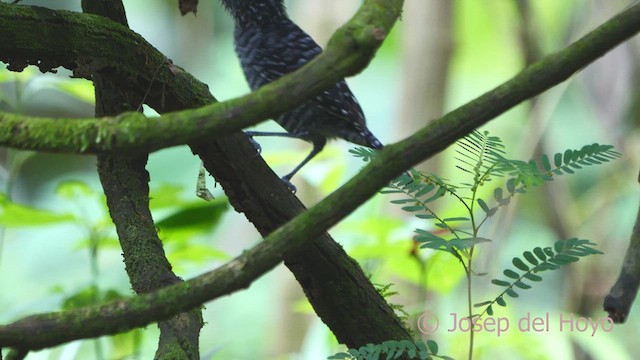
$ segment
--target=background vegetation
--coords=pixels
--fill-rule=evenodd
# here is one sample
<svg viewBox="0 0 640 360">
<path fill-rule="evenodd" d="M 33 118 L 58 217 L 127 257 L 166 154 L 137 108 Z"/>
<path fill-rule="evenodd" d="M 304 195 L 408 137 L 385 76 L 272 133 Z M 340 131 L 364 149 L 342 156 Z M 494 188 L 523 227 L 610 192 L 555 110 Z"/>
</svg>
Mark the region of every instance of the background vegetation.
<svg viewBox="0 0 640 360">
<path fill-rule="evenodd" d="M 637 209 L 637 172 L 640 167 L 640 70 L 640 44 L 637 38 L 621 46 L 578 75 L 530 103 L 523 104 L 492 122 L 488 128 L 505 141 L 511 158 L 533 158 L 534 150 L 551 153 L 596 142 L 614 145 L 624 158 L 570 178 L 560 177 L 543 188 L 520 197 L 484 228 L 497 243 L 480 248 L 475 272 L 494 272 L 509 266 L 510 259 L 535 245 L 548 246 L 561 237 L 589 238 L 606 255 L 589 258 L 562 271 L 544 275 L 547 280 L 495 315 L 517 319 L 529 313 L 538 316 L 574 313 L 594 318 L 605 317 L 601 301 L 616 277 Z M 404 17 L 369 68 L 349 82 L 365 110 L 371 130 L 385 143 L 397 141 L 421 125 L 504 81 L 540 54 L 557 50 L 626 6 L 627 1 L 541 0 L 527 2 L 462 0 L 450 3 L 451 9 L 424 6 L 428 1 L 408 0 Z M 0 289 L 12 289 L 0 295 L 0 322 L 5 323 L 35 312 L 50 311 L 131 293 L 115 234 L 104 205 L 93 157 L 27 153 L 0 148 L 0 205 Z M 441 319 L 441 329 L 434 335 L 444 353 L 457 358 L 467 350 L 457 345 L 467 334 L 446 331 L 450 312 L 464 313 L 464 273 L 452 257 L 424 250 L 416 253 L 412 236 L 417 224 L 378 196 L 330 232 L 354 256 L 376 284 L 393 284 L 391 302 L 403 305 L 413 327 L 419 315 L 429 310 Z M 326 327 L 314 316 L 291 274 L 280 266 L 243 291 L 209 304 L 204 311 L 206 324 L 201 333 L 202 355 L 217 359 L 274 358 L 322 359 L 339 349 Z M 220 189 L 213 192 L 220 201 L 208 205 L 193 196 L 199 161 L 185 146 L 152 153 L 147 169 L 152 175 L 152 209 L 169 257 L 177 273 L 185 279 L 212 268 L 261 239 L 243 216 L 227 209 Z M 175 62 L 207 84 L 220 101 L 242 94 L 248 90 L 232 48 L 232 23 L 217 1 L 201 1 L 197 17 L 179 17 L 174 1 L 137 1 L 125 2 L 130 26 Z M 626 324 L 617 326 L 612 333 L 567 332 L 479 334 L 476 346 L 480 359 L 536 359 L 551 358 L 632 359 L 639 330 L 637 307 Z M 89 81 L 68 78 L 68 72 L 42 75 L 32 67 L 19 74 L 0 70 L 0 110 L 34 115 L 92 117 L 93 113 L 93 87 Z M 150 327 L 117 337 L 78 342 L 31 354 L 32 359 L 150 358 L 155 350 L 158 329 Z M 357 171 L 362 162 L 348 154 L 349 144 L 335 141 L 296 178 L 300 196 L 308 206 L 332 191 Z M 355 0 L 288 1 L 291 17 L 323 45 L 330 34 L 351 15 L 360 2 Z M 297 163 L 308 145 L 285 139 L 260 139 L 267 162 L 280 174 Z M 447 179 L 460 176 L 449 150 L 425 166 Z M 78 1 L 26 1 L 22 3 L 80 11 Z M 496 293 L 487 276 L 476 281 L 476 295 L 489 299 Z M 444 34 L 431 43 L 428 36 L 447 28 L 450 13 L 450 42 Z M 8 201 L 26 206 L 8 212 Z M 205 207 L 207 218 L 193 217 Z M 422 69 L 435 58 L 441 62 Z"/>
</svg>

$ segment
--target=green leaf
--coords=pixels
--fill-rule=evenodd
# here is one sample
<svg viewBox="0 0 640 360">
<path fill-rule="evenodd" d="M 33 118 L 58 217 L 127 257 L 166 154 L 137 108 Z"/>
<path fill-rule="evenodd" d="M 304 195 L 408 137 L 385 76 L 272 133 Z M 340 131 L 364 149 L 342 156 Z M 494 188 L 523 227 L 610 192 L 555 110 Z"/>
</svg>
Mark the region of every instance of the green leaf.
<svg viewBox="0 0 640 360">
<path fill-rule="evenodd" d="M 542 278 L 539 276 L 531 273 L 528 273 L 524 274 L 524 277 L 529 280 L 533 281 L 538 282 L 542 281 Z"/>
<path fill-rule="evenodd" d="M 397 189 L 392 189 L 386 188 L 382 190 L 380 190 L 381 195 L 382 194 L 391 194 L 402 193 L 402 191 Z"/>
<path fill-rule="evenodd" d="M 525 271 L 529 271 L 530 268 L 519 258 L 515 257 L 512 260 L 513 265 L 517 267 L 520 270 Z"/>
<path fill-rule="evenodd" d="M 555 256 L 555 255 L 553 251 L 550 247 L 546 247 L 544 248 L 543 249 L 544 253 L 549 257 L 551 257 Z"/>
<path fill-rule="evenodd" d="M 183 190 L 182 186 L 164 183 L 157 188 L 150 191 L 150 208 L 153 210 L 158 209 L 162 209 L 171 207 L 180 206 L 186 202 L 180 196 Z"/>
<path fill-rule="evenodd" d="M 406 206 L 402 207 L 402 210 L 409 212 L 423 211 L 424 209 L 424 207 L 419 205 L 414 205 L 412 206 Z"/>
<path fill-rule="evenodd" d="M 575 174 L 575 171 L 574 171 L 570 168 L 567 166 L 563 166 L 561 169 L 566 173 L 571 174 Z"/>
<path fill-rule="evenodd" d="M 426 195 L 435 189 L 435 185 L 431 184 L 423 184 L 422 188 L 417 192 L 416 192 L 414 196 L 417 198 L 419 198 L 425 195 Z"/>
<path fill-rule="evenodd" d="M 330 360 L 348 360 L 353 358 L 351 354 L 350 353 L 342 352 L 343 353 L 338 353 L 327 358 Z"/>
<path fill-rule="evenodd" d="M 58 213 L 40 209 L 33 208 L 28 206 L 22 205 L 12 202 L 2 193 L 0 193 L 0 226 L 11 228 L 28 227 L 34 227 L 51 225 L 69 222 L 75 220 L 75 216 L 69 213 Z"/>
<path fill-rule="evenodd" d="M 491 242 L 491 240 L 485 238 L 475 237 L 476 238 L 471 238 L 455 239 L 449 240 L 449 245 L 461 250 L 464 249 L 469 248 L 481 243 Z"/>
<path fill-rule="evenodd" d="M 541 157 L 541 163 L 544 170 L 548 172 L 549 171 L 551 170 L 551 165 L 548 156 L 545 154 L 544 153 Z"/>
<path fill-rule="evenodd" d="M 511 179 L 507 180 L 506 187 L 507 187 L 507 191 L 512 194 L 516 192 L 517 179 L 515 178 L 509 178 Z"/>
<path fill-rule="evenodd" d="M 540 272 L 550 270 L 555 270 L 559 269 L 559 266 L 548 263 L 545 263 L 541 264 L 535 269 Z"/>
<path fill-rule="evenodd" d="M 561 240 L 555 242 L 554 245 L 554 250 L 558 253 L 562 253 L 565 248 L 567 247 L 571 247 L 572 241 L 576 239 L 574 237 L 573 239 Z"/>
<path fill-rule="evenodd" d="M 122 359 L 131 358 L 132 353 L 133 354 L 141 353 L 142 341 L 144 334 L 142 329 L 135 329 L 128 332 L 110 336 L 108 338 L 111 343 L 112 349 L 111 348 L 110 358 L 115 359 Z"/>
<path fill-rule="evenodd" d="M 492 316 L 494 312 L 493 313 L 493 309 L 492 306 L 488 306 L 490 307 L 487 307 L 486 311 L 489 316 Z"/>
<path fill-rule="evenodd" d="M 524 258 L 530 263 L 535 266 L 539 264 L 539 262 L 533 254 L 529 251 L 525 251 L 523 254 Z"/>
<path fill-rule="evenodd" d="M 563 161 L 565 165 L 569 164 L 572 160 L 573 151 L 569 149 L 564 152 L 564 154 Z"/>
<path fill-rule="evenodd" d="M 419 247 L 423 248 L 428 248 L 436 250 L 446 249 L 450 248 L 448 241 L 442 238 L 427 231 L 421 230 L 420 229 L 416 230 L 417 237 L 415 238 L 417 242 L 425 243 Z"/>
<path fill-rule="evenodd" d="M 558 168 L 562 166 L 562 154 L 560 153 L 556 153 L 554 157 L 554 164 L 556 168 Z"/>
<path fill-rule="evenodd" d="M 88 104 L 95 104 L 95 95 L 94 86 L 92 82 L 82 79 L 75 79 L 72 81 L 67 81 L 56 83 L 56 87 L 63 92 L 72 96 Z"/>
<path fill-rule="evenodd" d="M 405 199 L 399 199 L 391 200 L 390 203 L 395 204 L 415 203 L 416 203 L 416 200 L 412 198 L 407 198 Z"/>
<path fill-rule="evenodd" d="M 491 304 L 493 302 L 491 301 L 482 301 L 484 302 L 477 303 L 472 306 L 476 307 L 480 307 Z"/>
<path fill-rule="evenodd" d="M 579 261 L 579 257 L 570 256 L 562 254 L 560 254 L 548 261 L 555 263 L 559 265 L 565 265 L 570 263 Z"/>
<path fill-rule="evenodd" d="M 492 281 L 491 279 L 491 283 L 496 285 L 501 286 L 508 287 L 512 285 L 509 282 L 497 279 L 493 279 Z"/>
<path fill-rule="evenodd" d="M 217 223 L 228 208 L 228 204 L 226 200 L 217 199 L 210 202 L 201 201 L 179 209 L 160 221 L 156 221 L 156 225 L 162 230 L 190 227 L 195 227 L 201 229 L 209 229 Z"/>
<path fill-rule="evenodd" d="M 437 355 L 439 350 L 438 346 L 436 342 L 432 340 L 427 340 L 427 345 L 429 349 L 429 350 L 432 354 Z"/>
<path fill-rule="evenodd" d="M 539 259 L 543 261 L 547 260 L 547 254 L 546 256 L 543 250 L 542 252 L 542 248 L 538 247 L 537 246 L 534 250 L 533 248 L 533 252 L 538 258 Z"/>
<path fill-rule="evenodd" d="M 213 260 L 220 260 L 225 261 L 231 259 L 231 256 L 223 251 L 214 248 L 210 246 L 198 244 L 188 244 L 188 245 L 175 250 L 167 251 L 169 260 L 173 264 L 182 261 L 193 263 L 207 263 Z"/>
<path fill-rule="evenodd" d="M 98 304 L 99 300 L 99 290 L 95 286 L 91 285 L 86 287 L 75 293 L 65 298 L 62 304 L 62 310 L 71 310 L 86 306 Z"/>
<path fill-rule="evenodd" d="M 395 346 L 387 346 L 386 350 L 385 351 L 387 352 L 387 356 L 385 360 L 390 360 L 394 359 L 395 351 Z"/>
<path fill-rule="evenodd" d="M 442 220 L 445 222 L 449 222 L 464 221 L 468 221 L 471 219 L 464 217 L 453 217 L 451 218 L 446 218 Z"/>
<path fill-rule="evenodd" d="M 416 356 L 417 350 L 417 349 L 413 343 L 410 344 L 412 345 L 408 348 L 408 352 L 407 353 L 410 358 L 414 358 Z"/>
<path fill-rule="evenodd" d="M 479 205 L 485 213 L 489 213 L 490 211 L 489 207 L 488 206 L 485 201 L 481 199 L 477 199 L 477 201 Z"/>
<path fill-rule="evenodd" d="M 378 153 L 376 150 L 362 147 L 358 147 L 354 148 L 349 150 L 349 151 L 354 157 L 358 158 L 362 158 L 362 160 L 366 162 L 370 162 L 372 159 L 376 157 Z"/>
<path fill-rule="evenodd" d="M 496 303 L 501 306 L 505 307 L 506 305 L 506 303 L 503 297 L 501 296 L 497 298 L 496 299 Z"/>
<path fill-rule="evenodd" d="M 443 197 L 446 193 L 446 189 L 442 188 L 439 188 L 435 193 L 435 194 L 428 198 L 423 200 L 424 203 L 428 203 Z"/>
<path fill-rule="evenodd" d="M 605 254 L 604 253 L 596 249 L 590 247 L 586 247 L 582 249 L 584 252 L 590 255 L 603 254 Z"/>
<path fill-rule="evenodd" d="M 56 190 L 56 194 L 67 199 L 75 199 L 79 197 L 89 197 L 97 193 L 86 183 L 81 181 L 71 180 L 62 182 L 57 186 Z"/>
<path fill-rule="evenodd" d="M 519 279 L 520 277 L 521 276 L 517 273 L 509 269 L 503 271 L 503 274 L 508 277 L 514 279 Z"/>
<path fill-rule="evenodd" d="M 511 297 L 514 298 L 516 298 L 520 296 L 511 288 L 507 288 L 509 289 L 506 289 L 505 293 Z"/>
<path fill-rule="evenodd" d="M 510 200 L 510 198 L 509 197 L 505 198 L 504 197 L 503 189 L 499 187 L 494 189 L 494 197 L 497 202 L 501 205 L 505 205 L 509 204 Z"/>
<path fill-rule="evenodd" d="M 351 355 L 355 357 L 359 356 L 360 354 L 360 352 L 356 349 L 350 349 L 349 348 L 348 353 Z"/>
<path fill-rule="evenodd" d="M 403 174 L 394 180 L 394 181 L 398 187 L 403 187 L 414 182 L 413 178 L 410 177 L 410 176 Z"/>
<path fill-rule="evenodd" d="M 517 287 L 523 289 L 530 289 L 531 287 L 531 286 L 524 283 L 520 281 L 517 281 L 513 284 Z"/>
<path fill-rule="evenodd" d="M 579 248 L 576 248 L 572 250 L 563 251 L 563 255 L 581 257 L 585 256 L 589 254 L 587 254 Z"/>
</svg>

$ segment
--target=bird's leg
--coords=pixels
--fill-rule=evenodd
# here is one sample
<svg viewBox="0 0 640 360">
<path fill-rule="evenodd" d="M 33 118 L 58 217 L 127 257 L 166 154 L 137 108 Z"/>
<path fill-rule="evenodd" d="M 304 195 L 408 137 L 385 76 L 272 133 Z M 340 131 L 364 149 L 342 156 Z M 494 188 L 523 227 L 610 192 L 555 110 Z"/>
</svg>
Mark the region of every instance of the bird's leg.
<svg viewBox="0 0 640 360">
<path fill-rule="evenodd" d="M 321 152 L 326 144 L 326 138 L 314 138 L 312 142 L 313 142 L 313 148 L 310 154 L 298 165 L 288 174 L 281 178 L 294 193 L 296 192 L 296 188 L 290 181 L 293 176 L 307 163 L 320 152 Z"/>
<path fill-rule="evenodd" d="M 313 143 L 313 148 L 310 154 L 288 174 L 281 178 L 282 180 L 294 194 L 297 190 L 296 187 L 291 183 L 291 179 L 299 170 L 322 150 L 326 144 L 326 138 L 319 137 L 321 138 L 314 138 L 310 141 Z M 261 146 L 252 138 L 255 136 L 273 136 L 295 138 L 309 141 L 310 136 L 307 132 L 299 133 L 274 132 L 252 131 L 245 131 L 245 134 L 250 137 L 250 141 L 254 144 L 259 154 L 261 150 Z"/>
<path fill-rule="evenodd" d="M 270 136 L 287 137 L 300 139 L 304 139 L 304 134 L 294 134 L 282 132 L 274 132 L 252 131 L 246 131 L 244 132 L 249 138 L 249 140 L 256 149 L 258 155 L 260 154 L 262 149 L 260 144 L 252 137 L 256 136 Z"/>
</svg>

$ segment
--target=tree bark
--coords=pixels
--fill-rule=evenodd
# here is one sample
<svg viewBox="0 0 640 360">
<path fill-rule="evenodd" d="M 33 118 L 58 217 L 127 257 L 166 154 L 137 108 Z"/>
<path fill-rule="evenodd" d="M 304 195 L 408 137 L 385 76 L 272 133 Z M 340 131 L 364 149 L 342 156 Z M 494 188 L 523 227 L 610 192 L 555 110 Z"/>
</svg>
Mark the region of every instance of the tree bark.
<svg viewBox="0 0 640 360">
<path fill-rule="evenodd" d="M 339 341 L 351 347 L 358 347 L 370 342 L 380 342 L 391 339 L 412 339 L 392 309 L 378 293 L 357 263 L 328 235 L 324 234 L 295 252 L 284 256 L 285 263 L 295 275 L 318 314 L 334 333 Z M 58 52 L 54 59 L 81 76 L 98 63 L 111 74 L 111 79 L 121 89 L 131 89 L 139 98 L 161 113 L 201 107 L 216 102 L 207 87 L 167 60 L 141 38 L 123 48 L 123 44 L 107 44 L 98 48 L 88 43 L 89 49 L 76 49 L 82 53 L 78 58 L 70 59 L 71 52 L 60 52 L 60 47 L 68 48 L 73 42 L 53 42 L 51 51 Z M 223 187 L 230 202 L 238 212 L 243 212 L 263 235 L 267 235 L 306 209 L 256 153 L 255 149 L 240 131 L 227 136 L 191 145 L 192 150 L 202 158 L 206 167 Z M 401 0 L 368 0 L 355 17 L 367 31 L 374 29 L 375 36 L 384 36 L 399 14 L 402 4 Z M 367 39 L 371 32 L 360 33 L 357 26 L 351 25 L 343 28 L 334 44 L 346 43 L 346 59 L 353 59 L 337 67 L 330 65 L 333 70 L 322 77 L 335 76 L 336 70 L 366 65 L 358 53 L 379 46 L 370 42 L 361 46 L 349 37 Z M 48 12 L 49 17 L 64 16 L 64 22 L 71 22 L 91 33 L 97 31 L 78 17 L 62 12 Z M 14 67 L 37 62 L 49 45 L 45 42 L 40 50 L 33 48 L 27 52 L 41 52 L 21 62 L 14 59 Z M 100 52 L 109 52 L 113 62 L 100 61 Z M 115 40 L 126 36 L 124 32 L 116 28 Z M 279 98 L 292 96 L 270 94 L 282 106 Z M 330 45 L 327 56 L 337 56 Z M 146 59 L 143 68 L 130 69 L 141 65 L 139 59 Z M 40 66 L 46 70 L 50 68 L 51 62 Z M 23 40 L 14 46 L 25 46 Z M 89 61 L 81 60 L 93 55 Z"/>
<path fill-rule="evenodd" d="M 98 173 L 107 199 L 107 205 L 118 234 L 128 275 L 133 289 L 138 294 L 145 293 L 183 281 L 172 272 L 171 266 L 166 257 L 149 208 L 149 175 L 145 168 L 149 156 L 145 152 L 128 155 L 99 154 L 97 158 Z M 160 337 L 155 359 L 199 359 L 199 335 L 203 322 L 200 309 L 194 309 L 158 323 L 160 330 Z M 93 74 L 96 103 L 96 117 L 113 116 L 140 108 L 140 104 L 135 102 L 140 98 L 138 94 L 122 90 L 110 80 L 109 72 Z M 123 4 L 120 0 L 82 0 L 83 12 L 104 16 L 122 24 L 128 26 Z"/>
</svg>

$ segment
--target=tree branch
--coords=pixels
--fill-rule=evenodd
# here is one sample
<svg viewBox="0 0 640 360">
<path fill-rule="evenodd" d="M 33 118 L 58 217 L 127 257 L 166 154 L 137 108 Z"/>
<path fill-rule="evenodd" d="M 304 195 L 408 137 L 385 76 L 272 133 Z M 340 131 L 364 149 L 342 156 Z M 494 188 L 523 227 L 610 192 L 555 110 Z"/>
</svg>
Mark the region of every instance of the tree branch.
<svg viewBox="0 0 640 360">
<path fill-rule="evenodd" d="M 314 309 L 341 342 L 351 347 L 357 347 L 370 342 L 378 343 L 388 339 L 411 339 L 410 335 L 389 306 L 375 289 L 356 262 L 347 255 L 342 248 L 325 233 L 303 247 L 284 255 L 285 263 L 297 278 Z M 255 149 L 241 132 L 227 137 L 191 145 L 192 149 L 202 158 L 207 168 L 224 188 L 230 202 L 238 212 L 244 212 L 264 237 L 306 209 L 301 203 L 269 168 L 260 157 L 255 156 Z M 160 113 L 202 106 L 215 101 L 208 91 L 207 87 L 169 63 L 165 64 L 168 69 L 147 65 L 151 72 L 136 68 L 134 76 L 127 74 L 125 69 L 119 69 L 120 59 L 118 55 L 108 69 L 115 79 L 119 71 L 122 78 L 119 82 L 124 89 L 128 89 L 142 77 L 136 74 L 156 75 L 153 88 L 149 92 L 145 101 Z M 363 6 L 376 6 L 378 12 L 388 5 L 397 10 L 384 12 L 384 14 L 399 13 L 402 0 L 368 0 Z M 117 52 L 135 53 L 139 51 L 134 41 L 130 50 L 124 44 L 109 44 L 103 48 L 110 54 L 111 48 L 118 48 Z M 139 57 L 143 59 L 155 59 L 147 64 L 156 64 L 156 60 L 163 61 L 164 57 L 151 47 L 152 52 Z M 45 48 L 35 58 L 46 58 L 49 50 Z M 91 52 L 85 54 L 80 52 L 81 56 L 101 56 Z M 146 91 L 146 87 L 134 87 L 133 91 Z M 80 46 L 77 51 L 85 51 Z M 111 59 L 111 54 L 105 57 Z"/>
<path fill-rule="evenodd" d="M 130 113 L 103 119 L 66 119 L 36 118 L 0 113 L 0 145 L 27 150 L 84 153 L 93 153 L 109 151 L 127 152 L 136 151 L 150 152 L 171 146 L 186 144 L 222 136 L 274 117 L 315 95 L 345 77 L 360 72 L 367 66 L 400 14 L 402 0 L 368 0 L 347 24 L 336 32 L 323 53 L 301 69 L 240 98 L 209 105 L 197 110 L 188 110 L 148 119 L 138 113 Z M 149 88 L 154 95 L 160 93 L 164 99 L 177 96 L 182 87 L 176 89 L 158 88 L 183 73 L 181 69 L 159 56 L 148 57 L 150 53 L 157 54 L 156 50 L 142 38 L 123 27 L 101 18 L 69 12 L 48 10 L 43 8 L 15 6 L 0 3 L 0 31 L 8 40 L 0 42 L 0 61 L 9 63 L 9 70 L 20 69 L 29 64 L 38 65 L 41 70 L 48 71 L 58 66 L 71 69 L 75 75 L 87 78 L 96 71 L 107 70 L 116 78 L 123 78 L 122 84 L 125 88 L 134 87 L 138 94 L 145 94 Z M 103 49 L 105 33 L 120 41 L 117 45 Z M 82 35 L 82 42 L 57 35 L 61 32 L 67 34 Z M 42 49 L 56 49 L 45 56 Z M 30 32 L 29 39 L 25 41 L 23 32 Z M 136 51 L 123 52 L 122 47 Z M 143 64 L 139 59 L 148 59 Z M 140 104 L 147 100 L 140 98 Z"/>
<path fill-rule="evenodd" d="M 639 209 L 635 224 L 633 228 L 628 248 L 627 248 L 621 270 L 617 280 L 610 290 L 604 301 L 604 310 L 608 312 L 611 319 L 616 323 L 624 323 L 630 311 L 637 294 L 640 287 L 640 207 Z M 640 174 L 638 180 L 640 183 Z"/>
<path fill-rule="evenodd" d="M 157 234 L 156 228 L 149 209 L 149 175 L 145 168 L 149 156 L 145 152 L 131 155 L 123 154 L 99 154 L 97 158 L 97 167 L 111 217 L 116 227 L 128 275 L 133 289 L 137 294 L 149 292 L 167 285 L 182 282 L 180 278 L 173 273 L 171 266 L 165 255 L 162 243 Z M 158 323 L 160 330 L 159 343 L 155 359 L 199 359 L 199 336 L 203 323 L 201 310 L 197 308 Z M 92 79 L 95 87 L 96 109 L 96 117 L 114 115 L 127 111 L 135 111 L 138 106 L 135 102 L 137 95 L 131 91 L 121 90 L 111 79 L 109 72 L 93 74 Z M 126 14 L 121 0 L 82 0 L 83 11 L 103 16 L 127 26 Z"/>
<path fill-rule="evenodd" d="M 35 349 L 58 344 L 71 340 L 115 333 L 165 318 L 249 285 L 253 280 L 277 264 L 281 256 L 319 235 L 342 219 L 374 194 L 389 181 L 411 166 L 433 155 L 473 129 L 483 124 L 527 98 L 534 96 L 565 79 L 636 33 L 640 27 L 640 4 L 635 4 L 562 51 L 548 57 L 526 69 L 511 80 L 448 114 L 402 142 L 388 146 L 353 179 L 313 207 L 271 234 L 262 242 L 219 269 L 181 284 L 171 286 L 139 297 L 118 301 L 99 307 L 90 307 L 75 311 L 32 316 L 0 328 L 0 346 Z"/>
</svg>

